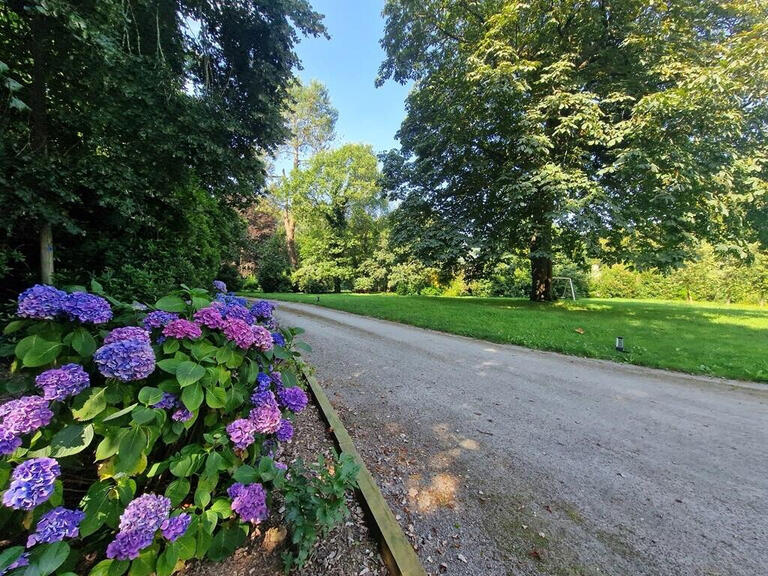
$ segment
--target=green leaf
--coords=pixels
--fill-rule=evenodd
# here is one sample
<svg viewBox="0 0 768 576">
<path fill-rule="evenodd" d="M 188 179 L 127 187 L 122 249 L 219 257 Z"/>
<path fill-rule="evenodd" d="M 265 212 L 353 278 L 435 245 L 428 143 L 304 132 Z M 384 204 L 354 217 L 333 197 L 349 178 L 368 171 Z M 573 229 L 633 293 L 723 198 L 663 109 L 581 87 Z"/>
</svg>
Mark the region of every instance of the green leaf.
<svg viewBox="0 0 768 576">
<path fill-rule="evenodd" d="M 193 558 L 195 555 L 197 531 L 197 517 L 194 515 L 185 534 L 178 539 L 173 543 L 179 559 L 186 560 Z"/>
<path fill-rule="evenodd" d="M 205 375 L 206 371 L 204 367 L 197 363 L 189 361 L 185 361 L 179 364 L 175 372 L 177 380 L 182 388 L 193 384 L 201 379 Z"/>
<path fill-rule="evenodd" d="M 178 558 L 175 548 L 172 543 L 169 543 L 157 559 L 156 570 L 157 576 L 169 576 L 172 574 Z"/>
<path fill-rule="evenodd" d="M 50 456 L 54 458 L 61 458 L 73 455 L 79 453 L 89 446 L 94 436 L 94 429 L 92 424 L 84 425 L 78 425 L 74 424 L 66 426 L 54 435 L 50 444 L 51 451 Z"/>
<path fill-rule="evenodd" d="M 129 413 L 139 405 L 134 403 L 104 418 L 101 422 L 106 422 L 114 420 L 119 418 Z"/>
<path fill-rule="evenodd" d="M 81 507 L 86 515 L 79 527 L 80 536 L 84 538 L 92 534 L 102 526 L 109 517 L 116 515 L 119 504 L 108 497 L 112 486 L 106 482 L 100 482 L 91 485 L 81 503 Z"/>
<path fill-rule="evenodd" d="M 196 453 L 177 456 L 170 464 L 170 470 L 173 475 L 177 477 L 189 477 L 197 471 L 202 462 L 203 454 Z"/>
<path fill-rule="evenodd" d="M 84 327 L 79 327 L 73 332 L 72 343 L 72 347 L 84 358 L 88 358 L 92 356 L 97 347 L 97 342 L 89 332 Z"/>
<path fill-rule="evenodd" d="M 224 388 L 220 387 L 215 387 L 207 390 L 206 395 L 206 402 L 208 406 L 214 409 L 223 408 L 226 404 L 227 396 L 227 392 Z"/>
<path fill-rule="evenodd" d="M 21 359 L 25 367 L 39 367 L 53 362 L 58 356 L 63 346 L 60 342 L 55 342 L 44 339 L 38 335 L 32 335 L 21 340 L 17 345 L 15 351 L 16 355 Z"/>
<path fill-rule="evenodd" d="M 131 472 L 134 470 L 141 459 L 143 452 L 147 445 L 147 437 L 144 431 L 138 427 L 134 427 L 121 437 L 117 453 L 116 470 L 126 472 Z"/>
<path fill-rule="evenodd" d="M 242 465 L 237 468 L 233 475 L 233 479 L 237 482 L 248 484 L 260 481 L 260 475 L 256 469 L 249 465 Z"/>
<path fill-rule="evenodd" d="M 175 374 L 179 366 L 183 361 L 179 359 L 175 358 L 167 358 L 169 359 L 164 359 L 157 362 L 157 366 L 162 370 L 166 372 L 171 374 Z"/>
<path fill-rule="evenodd" d="M 222 561 L 231 555 L 245 541 L 247 534 L 247 527 L 238 525 L 224 527 L 215 534 L 208 551 L 208 557 L 214 561 Z"/>
<path fill-rule="evenodd" d="M 119 442 L 119 429 L 117 430 L 111 429 L 97 446 L 95 454 L 95 460 L 98 461 L 106 459 L 117 453 Z"/>
<path fill-rule="evenodd" d="M 28 320 L 15 320 L 8 323 L 5 327 L 3 331 L 3 335 L 8 335 L 18 331 L 28 324 Z"/>
<path fill-rule="evenodd" d="M 128 569 L 130 565 L 130 561 L 122 561 L 111 559 L 107 559 L 100 562 L 93 567 L 89 573 L 89 576 L 122 576 Z"/>
<path fill-rule="evenodd" d="M 162 399 L 163 395 L 163 391 L 158 388 L 151 387 L 145 386 L 139 391 L 138 398 L 140 402 L 148 406 L 154 405 Z"/>
<path fill-rule="evenodd" d="M 0 554 L 0 573 L 4 574 L 7 567 L 15 561 L 24 552 L 25 548 L 22 546 L 14 546 L 4 549 Z"/>
<path fill-rule="evenodd" d="M 155 571 L 157 555 L 157 547 L 153 546 L 144 550 L 140 553 L 139 557 L 132 561 L 129 572 L 129 576 L 148 576 Z"/>
<path fill-rule="evenodd" d="M 234 352 L 230 348 L 226 347 L 220 347 L 216 353 L 216 359 L 219 364 L 224 364 L 228 362 L 231 358 Z"/>
<path fill-rule="evenodd" d="M 168 485 L 165 491 L 165 496 L 170 499 L 173 507 L 177 507 L 184 499 L 190 491 L 190 482 L 186 478 L 182 477 L 174 480 Z"/>
<path fill-rule="evenodd" d="M 192 304 L 194 309 L 197 310 L 209 306 L 211 302 L 210 298 L 201 296 L 194 296 L 194 294 L 191 298 Z"/>
<path fill-rule="evenodd" d="M 178 296 L 169 295 L 162 298 L 155 303 L 155 308 L 169 312 L 174 312 L 178 313 L 186 311 L 186 304 L 183 299 Z"/>
<path fill-rule="evenodd" d="M 135 408 L 132 414 L 132 418 L 134 422 L 139 425 L 145 425 L 154 420 L 160 411 L 147 407 L 143 406 L 139 406 Z"/>
<path fill-rule="evenodd" d="M 171 338 L 165 341 L 162 346 L 163 348 L 163 352 L 168 355 L 173 354 L 179 350 L 180 344 L 179 340 Z"/>
<path fill-rule="evenodd" d="M 181 396 L 181 399 L 186 408 L 191 411 L 194 411 L 198 409 L 202 403 L 204 398 L 203 389 L 200 383 L 196 383 L 183 389 Z"/>
<path fill-rule="evenodd" d="M 106 389 L 102 387 L 89 388 L 77 395 L 73 402 L 72 413 L 75 419 L 81 421 L 86 421 L 92 419 L 105 410 L 107 404 L 106 399 Z"/>
<path fill-rule="evenodd" d="M 29 573 L 31 568 L 36 568 L 33 574 L 41 576 L 47 576 L 54 573 L 64 562 L 68 557 L 70 550 L 69 546 L 66 542 L 61 541 L 40 545 L 34 548 L 30 555 L 30 565 L 26 572 Z"/>
</svg>

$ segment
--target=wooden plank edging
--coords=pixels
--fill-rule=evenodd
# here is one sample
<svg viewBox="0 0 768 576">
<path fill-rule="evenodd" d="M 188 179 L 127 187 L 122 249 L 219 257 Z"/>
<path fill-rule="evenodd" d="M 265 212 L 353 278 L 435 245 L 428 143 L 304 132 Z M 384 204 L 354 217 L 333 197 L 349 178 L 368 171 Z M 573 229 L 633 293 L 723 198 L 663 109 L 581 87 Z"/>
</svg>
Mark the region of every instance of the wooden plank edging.
<svg viewBox="0 0 768 576">
<path fill-rule="evenodd" d="M 313 375 L 308 372 L 306 364 L 302 364 L 302 372 L 311 389 L 313 395 L 331 429 L 340 449 L 353 457 L 360 467 L 358 475 L 358 487 L 363 497 L 363 502 L 375 523 L 379 534 L 382 558 L 393 576 L 427 576 L 413 548 L 407 539 L 374 479 L 356 449 L 350 436 L 322 388 Z"/>
</svg>

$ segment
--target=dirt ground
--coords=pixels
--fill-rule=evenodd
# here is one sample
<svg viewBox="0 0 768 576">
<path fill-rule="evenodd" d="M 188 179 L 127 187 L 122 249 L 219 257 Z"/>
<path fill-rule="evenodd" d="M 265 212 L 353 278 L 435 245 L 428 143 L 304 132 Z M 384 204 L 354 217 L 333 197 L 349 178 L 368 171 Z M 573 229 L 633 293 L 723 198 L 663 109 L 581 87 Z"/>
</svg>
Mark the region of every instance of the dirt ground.
<svg viewBox="0 0 768 576">
<path fill-rule="evenodd" d="M 388 574 L 379 554 L 377 542 L 369 531 L 367 520 L 355 494 L 349 494 L 348 505 L 351 513 L 344 524 L 333 529 L 326 537 L 319 539 L 306 565 L 300 570 L 296 570 L 291 573 L 298 576 L 384 576 Z M 252 536 L 246 546 L 242 547 L 231 557 L 220 563 L 194 561 L 189 563 L 182 574 L 189 576 L 275 576 L 284 574 L 281 555 L 286 548 L 286 533 L 281 527 L 282 508 L 270 511 L 270 518 Z M 284 444 L 283 454 L 279 459 L 286 462 L 291 462 L 300 457 L 307 463 L 314 461 L 318 454 L 330 455 L 334 443 L 317 408 L 312 402 L 295 420 L 295 436 L 289 444 Z"/>
</svg>

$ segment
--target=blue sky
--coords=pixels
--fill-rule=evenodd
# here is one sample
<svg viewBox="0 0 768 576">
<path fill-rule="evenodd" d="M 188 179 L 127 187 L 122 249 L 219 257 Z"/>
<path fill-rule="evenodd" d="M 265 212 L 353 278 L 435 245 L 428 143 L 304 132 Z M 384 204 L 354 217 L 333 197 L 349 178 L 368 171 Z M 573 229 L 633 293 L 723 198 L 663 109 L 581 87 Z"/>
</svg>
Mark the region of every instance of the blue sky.
<svg viewBox="0 0 768 576">
<path fill-rule="evenodd" d="M 327 86 L 333 105 L 340 111 L 337 126 L 337 144 L 348 142 L 362 142 L 371 144 L 376 152 L 396 147 L 395 134 L 404 116 L 404 101 L 409 88 L 390 81 L 380 88 L 376 88 L 374 83 L 379 65 L 385 55 L 379 44 L 384 22 L 380 14 L 385 0 L 311 0 L 314 9 L 325 16 L 325 24 L 332 39 L 303 38 L 297 49 L 304 68 L 298 73 L 304 82 L 315 78 Z"/>
</svg>

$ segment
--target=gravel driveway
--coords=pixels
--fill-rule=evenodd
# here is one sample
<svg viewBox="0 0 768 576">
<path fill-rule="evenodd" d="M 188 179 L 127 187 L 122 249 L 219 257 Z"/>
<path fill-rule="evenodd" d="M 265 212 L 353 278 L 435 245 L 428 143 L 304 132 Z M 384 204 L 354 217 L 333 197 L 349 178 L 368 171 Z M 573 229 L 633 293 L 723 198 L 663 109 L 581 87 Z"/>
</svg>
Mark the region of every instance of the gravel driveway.
<svg viewBox="0 0 768 576">
<path fill-rule="evenodd" d="M 279 302 L 280 324 L 302 326 L 314 351 L 308 355 L 321 380 L 430 574 L 495 575 L 499 574 L 763 576 L 768 574 L 768 388 L 577 358 L 469 339 L 306 305 Z"/>
</svg>

